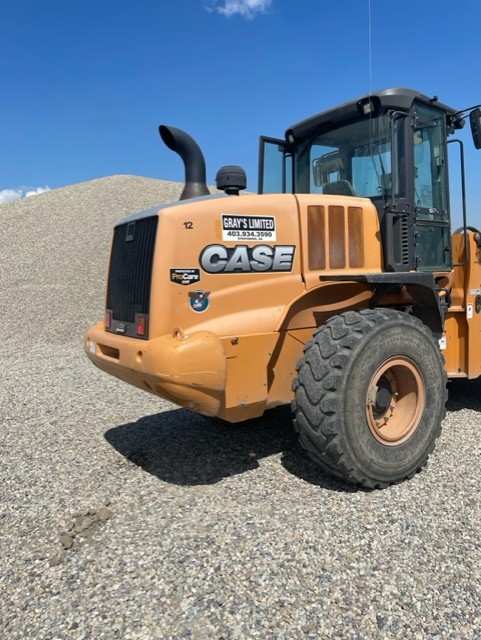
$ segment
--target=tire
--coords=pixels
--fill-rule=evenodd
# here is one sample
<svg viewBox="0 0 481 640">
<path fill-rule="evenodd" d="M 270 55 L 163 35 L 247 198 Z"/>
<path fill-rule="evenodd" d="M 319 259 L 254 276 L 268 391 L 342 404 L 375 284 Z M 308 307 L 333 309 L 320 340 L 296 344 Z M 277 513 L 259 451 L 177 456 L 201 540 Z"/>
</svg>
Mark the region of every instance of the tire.
<svg viewBox="0 0 481 640">
<path fill-rule="evenodd" d="M 327 471 L 346 481 L 369 488 L 382 488 L 411 477 L 425 465 L 440 433 L 447 399 L 447 378 L 438 344 L 431 332 L 420 320 L 403 312 L 387 309 L 347 311 L 329 319 L 305 346 L 304 355 L 299 361 L 293 387 L 295 398 L 292 403 L 294 423 L 300 442 L 314 461 Z"/>
</svg>

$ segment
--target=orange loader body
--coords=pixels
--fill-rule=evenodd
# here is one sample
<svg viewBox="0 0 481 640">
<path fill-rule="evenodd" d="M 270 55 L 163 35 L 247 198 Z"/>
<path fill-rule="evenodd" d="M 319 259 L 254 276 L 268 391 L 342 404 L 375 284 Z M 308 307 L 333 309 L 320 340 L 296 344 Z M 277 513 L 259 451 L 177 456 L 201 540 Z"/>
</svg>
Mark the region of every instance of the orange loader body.
<svg viewBox="0 0 481 640">
<path fill-rule="evenodd" d="M 372 295 L 371 287 L 355 281 L 329 281 L 328 276 L 383 272 L 383 267 L 378 218 L 374 207 L 368 199 L 305 195 L 257 195 L 238 198 L 215 197 L 196 202 L 176 203 L 159 210 L 159 249 L 154 258 L 149 341 L 107 333 L 102 321 L 86 333 L 85 352 L 96 366 L 129 383 L 199 413 L 236 422 L 259 416 L 267 409 L 290 402 L 293 398 L 292 383 L 303 348 L 318 326 L 331 316 L 350 309 L 368 308 Z M 469 232 L 467 263 L 439 276 L 452 290 L 442 343 L 448 377 L 478 377 L 481 373 L 481 314 L 473 310 L 480 305 L 481 273 L 481 250 Z M 250 266 L 238 273 L 202 273 L 195 290 L 207 295 L 207 307 L 197 312 L 190 297 L 191 288 L 170 279 L 170 269 L 197 269 L 203 248 L 215 245 L 228 249 L 243 248 L 242 256 L 261 244 L 255 240 L 223 239 L 222 216 L 274 218 L 276 242 L 261 241 L 267 248 L 292 247 L 292 262 L 286 271 L 256 271 Z M 456 263 L 465 259 L 464 235 L 453 235 L 453 256 Z M 403 291 L 380 302 L 410 304 L 409 294 Z"/>
<path fill-rule="evenodd" d="M 463 113 L 410 89 L 389 89 L 368 95 L 307 119 L 287 129 L 284 140 L 261 137 L 259 195 L 238 195 L 246 187 L 244 170 L 233 165 L 219 170 L 216 182 L 224 194 L 208 195 L 203 157 L 194 140 L 176 128 L 160 126 L 160 134 L 167 146 L 181 155 L 186 168 L 186 182 L 180 201 L 141 212 L 117 223 L 112 243 L 104 320 L 90 329 L 85 336 L 85 351 L 92 362 L 108 374 L 190 410 L 234 423 L 261 416 L 270 408 L 290 403 L 301 444 L 321 467 L 346 481 L 378 489 L 412 476 L 424 466 L 440 432 L 445 411 L 447 378 L 478 378 L 481 374 L 481 232 L 467 226 L 464 193 L 464 161 L 461 141 L 447 138 L 464 125 Z M 448 168 L 448 142 L 460 143 L 464 225 L 452 234 Z M 481 149 L 481 108 L 469 108 L 474 146 Z"/>
</svg>

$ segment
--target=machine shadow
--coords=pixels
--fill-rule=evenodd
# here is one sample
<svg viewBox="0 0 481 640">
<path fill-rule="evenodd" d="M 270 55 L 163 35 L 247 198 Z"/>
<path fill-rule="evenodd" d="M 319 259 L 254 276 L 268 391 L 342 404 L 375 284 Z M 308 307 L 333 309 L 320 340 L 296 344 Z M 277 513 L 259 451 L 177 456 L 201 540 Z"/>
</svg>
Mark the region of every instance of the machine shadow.
<svg viewBox="0 0 481 640">
<path fill-rule="evenodd" d="M 182 409 L 177 409 L 143 417 L 137 421 L 109 429 L 104 435 L 107 442 L 123 456 L 149 473 L 168 483 L 187 486 L 215 484 L 228 477 L 259 468 L 259 460 L 274 454 L 281 453 L 281 463 L 289 473 L 311 484 L 335 491 L 348 492 L 360 490 L 327 474 L 312 463 L 298 444 L 289 407 L 282 407 L 267 412 L 263 417 L 236 424 L 230 424 L 219 420 L 206 418 Z"/>
<path fill-rule="evenodd" d="M 149 473 L 168 483 L 190 486 L 215 484 L 228 477 L 259 468 L 259 460 L 274 454 L 281 454 L 281 462 L 286 471 L 300 479 L 311 484 L 334 491 L 347 492 L 363 492 L 368 490 L 353 486 L 329 475 L 312 462 L 298 444 L 289 407 L 280 407 L 265 413 L 261 418 L 236 424 L 230 424 L 216 419 L 206 418 L 183 409 L 175 409 L 144 417 L 135 422 L 125 424 L 110 429 L 104 434 L 107 442 L 123 456 Z M 481 380 L 454 379 L 449 382 L 448 412 L 470 409 L 481 413 Z"/>
<path fill-rule="evenodd" d="M 481 379 L 475 379 L 471 380 L 463 379 L 451 379 L 448 384 L 448 390 L 449 394 L 446 409 L 452 412 L 464 409 L 469 409 L 474 411 L 481 412 Z"/>
</svg>

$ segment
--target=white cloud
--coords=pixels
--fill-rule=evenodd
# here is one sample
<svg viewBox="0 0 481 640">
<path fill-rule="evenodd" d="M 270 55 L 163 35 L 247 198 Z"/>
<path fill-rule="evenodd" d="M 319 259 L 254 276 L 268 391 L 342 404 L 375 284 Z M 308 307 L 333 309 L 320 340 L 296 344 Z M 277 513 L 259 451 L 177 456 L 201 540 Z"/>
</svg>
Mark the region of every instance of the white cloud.
<svg viewBox="0 0 481 640">
<path fill-rule="evenodd" d="M 50 190 L 51 189 L 47 186 L 43 187 L 22 187 L 15 189 L 8 189 L 0 190 L 0 205 L 14 200 L 39 194 Z"/>
<path fill-rule="evenodd" d="M 253 19 L 257 14 L 266 12 L 270 7 L 272 3 L 272 0 L 212 0 L 210 4 L 211 6 L 210 10 L 214 10 L 220 14 L 229 17 L 233 16 L 237 14 L 249 19 Z"/>
<path fill-rule="evenodd" d="M 48 191 L 50 191 L 50 189 L 47 185 L 46 187 L 39 187 L 31 189 L 30 189 L 24 193 L 25 197 L 29 197 L 35 195 Z"/>
<path fill-rule="evenodd" d="M 16 189 L 5 189 L 1 191 L 0 192 L 0 204 L 4 204 L 6 203 L 22 197 L 22 195 L 23 195 L 21 191 Z"/>
</svg>

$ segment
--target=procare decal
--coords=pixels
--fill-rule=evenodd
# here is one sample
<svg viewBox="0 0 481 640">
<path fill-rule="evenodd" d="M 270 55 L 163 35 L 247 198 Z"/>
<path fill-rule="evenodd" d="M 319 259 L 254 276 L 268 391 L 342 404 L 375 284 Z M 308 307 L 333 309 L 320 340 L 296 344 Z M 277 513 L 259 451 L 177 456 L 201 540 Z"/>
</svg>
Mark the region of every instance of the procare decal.
<svg viewBox="0 0 481 640">
<path fill-rule="evenodd" d="M 241 273 L 264 272 L 292 272 L 295 249 L 295 245 L 278 245 L 274 246 L 264 245 L 257 245 L 253 247 L 245 245 L 237 245 L 233 248 L 218 244 L 212 244 L 204 248 L 199 259 L 202 269 L 208 273 Z"/>
<path fill-rule="evenodd" d="M 171 282 L 181 285 L 185 286 L 189 285 L 196 284 L 200 281 L 200 269 L 194 268 L 170 268 L 170 278 Z"/>
<path fill-rule="evenodd" d="M 206 291 L 199 290 L 189 291 L 189 301 L 191 309 L 196 312 L 200 313 L 206 311 L 210 303 L 210 292 Z"/>
<path fill-rule="evenodd" d="M 274 216 L 234 215 L 222 214 L 222 241 L 229 241 L 242 240 L 251 241 L 276 241 L 276 221 Z"/>
</svg>

